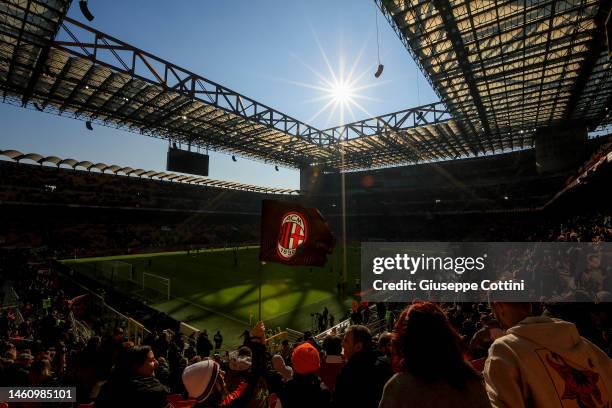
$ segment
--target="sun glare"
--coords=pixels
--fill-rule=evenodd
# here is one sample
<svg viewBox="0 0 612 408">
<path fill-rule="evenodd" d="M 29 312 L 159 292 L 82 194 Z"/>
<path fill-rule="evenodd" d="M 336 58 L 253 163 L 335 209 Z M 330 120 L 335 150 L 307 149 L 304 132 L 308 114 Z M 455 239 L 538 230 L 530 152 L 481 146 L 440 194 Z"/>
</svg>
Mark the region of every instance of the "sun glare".
<svg viewBox="0 0 612 408">
<path fill-rule="evenodd" d="M 340 103 L 344 103 L 351 102 L 354 95 L 354 91 L 351 86 L 351 85 L 342 81 L 338 81 L 333 83 L 329 91 L 330 96 L 334 99 L 335 102 Z"/>
<path fill-rule="evenodd" d="M 379 81 L 373 82 L 371 78 L 375 68 L 375 64 L 362 63 L 361 59 L 366 48 L 365 42 L 355 58 L 351 58 L 352 62 L 350 68 L 345 65 L 345 56 L 341 53 L 332 62 L 328 57 L 317 36 L 313 33 L 321 54 L 321 60 L 325 63 L 323 71 L 317 70 L 296 55 L 292 55 L 314 75 L 319 82 L 315 84 L 288 80 L 288 82 L 305 88 L 309 88 L 320 92 L 320 96 L 305 100 L 305 102 L 321 104 L 320 108 L 308 119 L 306 123 L 311 123 L 320 116 L 327 116 L 323 126 L 336 126 L 344 124 L 352 120 L 357 120 L 356 116 L 367 117 L 372 116 L 360 102 L 365 100 L 379 102 L 379 100 L 367 95 L 367 89 L 384 84 L 388 81 Z"/>
</svg>

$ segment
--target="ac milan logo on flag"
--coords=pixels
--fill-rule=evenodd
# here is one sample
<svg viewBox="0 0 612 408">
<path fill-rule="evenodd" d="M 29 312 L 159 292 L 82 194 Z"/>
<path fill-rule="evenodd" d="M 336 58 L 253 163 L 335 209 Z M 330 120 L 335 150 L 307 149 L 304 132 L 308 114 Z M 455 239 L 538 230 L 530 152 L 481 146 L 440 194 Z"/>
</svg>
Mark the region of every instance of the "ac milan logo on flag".
<svg viewBox="0 0 612 408">
<path fill-rule="evenodd" d="M 284 259 L 288 260 L 294 257 L 298 248 L 306 242 L 308 235 L 308 227 L 305 216 L 297 212 L 289 212 L 283 216 L 277 243 L 277 251 L 279 256 Z"/>
<path fill-rule="evenodd" d="M 315 208 L 307 208 L 295 202 L 288 202 L 273 200 L 262 200 L 261 239 L 259 261 L 264 262 L 273 262 L 295 266 L 299 265 L 322 266 L 326 264 L 327 256 L 332 252 L 334 245 L 334 238 L 324 218 Z"/>
</svg>

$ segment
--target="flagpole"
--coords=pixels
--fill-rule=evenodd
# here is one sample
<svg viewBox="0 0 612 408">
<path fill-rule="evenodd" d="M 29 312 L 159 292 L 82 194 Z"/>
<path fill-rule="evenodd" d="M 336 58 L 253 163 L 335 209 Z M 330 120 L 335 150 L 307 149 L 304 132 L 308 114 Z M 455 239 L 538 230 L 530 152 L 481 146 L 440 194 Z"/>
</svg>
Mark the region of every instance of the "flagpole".
<svg viewBox="0 0 612 408">
<path fill-rule="evenodd" d="M 263 271 L 263 267 L 265 263 L 266 262 L 262 261 L 259 266 L 259 279 L 258 300 L 258 321 L 262 321 L 262 289 Z"/>
<path fill-rule="evenodd" d="M 340 171 L 341 191 L 341 217 L 342 238 L 341 236 L 342 244 L 342 282 L 341 299 L 344 300 L 346 294 L 345 290 L 347 286 L 348 277 L 347 246 L 347 236 L 346 214 L 347 210 L 346 201 L 346 184 L 344 172 Z M 339 144 L 339 151 L 342 165 L 344 165 L 344 150 L 341 144 Z"/>
</svg>

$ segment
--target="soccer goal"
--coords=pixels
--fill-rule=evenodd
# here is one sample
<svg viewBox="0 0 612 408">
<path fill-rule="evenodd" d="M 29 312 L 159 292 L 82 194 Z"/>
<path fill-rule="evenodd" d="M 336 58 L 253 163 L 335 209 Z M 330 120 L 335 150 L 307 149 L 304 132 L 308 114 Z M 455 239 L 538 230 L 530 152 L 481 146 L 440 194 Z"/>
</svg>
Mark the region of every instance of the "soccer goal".
<svg viewBox="0 0 612 408">
<path fill-rule="evenodd" d="M 145 272 L 141 275 L 143 276 L 142 287 L 144 295 L 150 300 L 154 301 L 165 300 L 170 300 L 171 279 L 158 275 L 150 273 Z"/>
<path fill-rule="evenodd" d="M 135 278 L 132 264 L 120 261 L 105 261 L 98 263 L 96 268 L 97 276 L 100 280 L 110 282 L 132 282 L 138 285 L 140 283 Z"/>
</svg>

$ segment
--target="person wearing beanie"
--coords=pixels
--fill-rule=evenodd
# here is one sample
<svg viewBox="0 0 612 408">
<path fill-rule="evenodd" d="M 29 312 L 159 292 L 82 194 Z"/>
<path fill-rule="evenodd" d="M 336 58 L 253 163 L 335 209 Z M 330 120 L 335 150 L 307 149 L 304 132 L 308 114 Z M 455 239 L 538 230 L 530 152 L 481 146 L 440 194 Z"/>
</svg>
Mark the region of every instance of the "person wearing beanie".
<svg viewBox="0 0 612 408">
<path fill-rule="evenodd" d="M 252 351 L 247 347 L 242 346 L 237 351 L 230 354 L 229 369 L 225 377 L 225 382 L 228 390 L 234 390 L 238 388 L 241 383 L 248 383 L 250 379 L 252 360 Z"/>
<path fill-rule="evenodd" d="M 309 343 L 306 342 L 296 346 L 292 354 L 293 372 L 293 377 L 285 383 L 279 394 L 279 398 L 283 408 L 308 408 L 312 407 L 325 408 L 330 406 L 331 396 L 330 392 L 324 385 L 316 374 L 317 371 L 320 367 L 320 355 L 316 348 Z"/>
<path fill-rule="evenodd" d="M 226 390 L 222 372 L 218 364 L 212 360 L 205 360 L 189 366 L 183 371 L 182 378 L 183 383 L 190 399 L 197 401 L 195 406 L 200 408 L 209 407 L 216 407 L 220 405 L 220 402 L 226 394 Z"/>
</svg>

